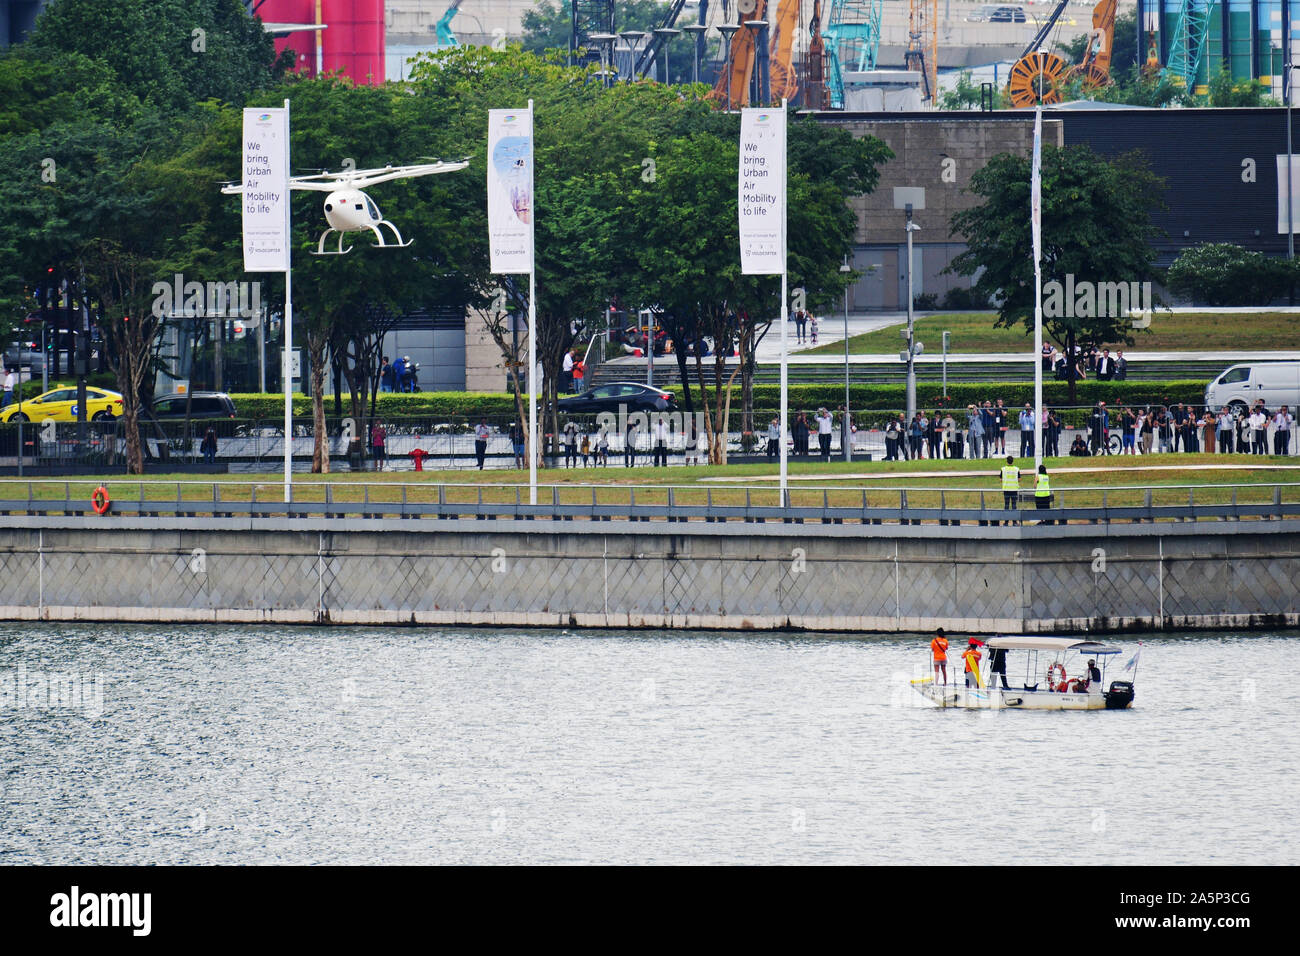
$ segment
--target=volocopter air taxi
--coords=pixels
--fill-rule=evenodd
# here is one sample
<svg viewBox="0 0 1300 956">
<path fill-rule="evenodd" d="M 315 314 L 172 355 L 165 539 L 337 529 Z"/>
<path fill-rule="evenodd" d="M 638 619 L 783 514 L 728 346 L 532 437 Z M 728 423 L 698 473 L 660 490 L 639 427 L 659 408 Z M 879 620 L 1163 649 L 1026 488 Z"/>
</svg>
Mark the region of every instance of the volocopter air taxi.
<svg viewBox="0 0 1300 956">
<path fill-rule="evenodd" d="M 439 162 L 361 170 L 345 170 L 335 173 L 326 172 L 289 178 L 290 190 L 310 190 L 328 192 L 322 205 L 329 227 L 320 236 L 316 255 L 346 254 L 353 247 L 344 245 L 344 233 L 370 230 L 377 240 L 375 248 L 408 247 L 414 240 L 403 241 L 401 233 L 393 223 L 383 217 L 377 204 L 362 190 L 366 187 L 386 181 L 457 171 L 467 167 L 467 161 Z M 338 233 L 338 250 L 325 250 L 325 242 L 330 233 Z M 222 187 L 223 194 L 243 193 L 244 185 L 231 183 Z M 396 242 L 387 242 L 380 226 L 388 226 Z"/>
</svg>

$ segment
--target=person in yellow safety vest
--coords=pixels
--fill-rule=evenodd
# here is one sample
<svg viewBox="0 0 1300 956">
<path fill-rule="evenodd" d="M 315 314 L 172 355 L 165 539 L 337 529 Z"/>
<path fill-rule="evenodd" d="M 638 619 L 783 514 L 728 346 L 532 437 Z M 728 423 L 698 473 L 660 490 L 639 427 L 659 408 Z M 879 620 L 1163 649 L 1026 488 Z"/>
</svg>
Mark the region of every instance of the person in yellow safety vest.
<svg viewBox="0 0 1300 956">
<path fill-rule="evenodd" d="M 1052 498 L 1052 494 L 1049 477 L 1045 465 L 1039 464 L 1037 472 L 1035 490 L 1035 505 L 1038 510 L 1049 509 Z M 1050 524 L 1055 523 L 1051 518 L 1044 523 Z"/>
<path fill-rule="evenodd" d="M 1008 455 L 1006 459 L 1006 465 L 1000 469 L 1002 490 L 1004 495 L 1004 510 L 1017 510 L 1017 502 L 1019 491 L 1019 480 L 1020 474 L 1019 470 L 1014 464 L 1013 456 Z"/>
</svg>

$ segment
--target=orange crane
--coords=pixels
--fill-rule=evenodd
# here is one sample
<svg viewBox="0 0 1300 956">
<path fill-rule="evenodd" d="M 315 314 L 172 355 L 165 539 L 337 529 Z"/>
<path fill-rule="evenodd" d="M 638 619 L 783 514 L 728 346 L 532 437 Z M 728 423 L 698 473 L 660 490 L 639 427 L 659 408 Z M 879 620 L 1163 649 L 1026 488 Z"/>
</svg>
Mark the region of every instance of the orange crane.
<svg viewBox="0 0 1300 956">
<path fill-rule="evenodd" d="M 756 40 L 757 30 L 743 27 L 745 21 L 763 19 L 767 0 L 738 0 L 737 7 L 742 27 L 732 37 L 727 61 L 709 98 L 726 104 L 725 109 L 735 109 L 748 105 L 749 87 L 755 64 Z"/>
<path fill-rule="evenodd" d="M 904 54 L 905 69 L 922 72 L 924 99 L 933 101 L 937 94 L 937 29 L 938 25 L 937 0 L 911 0 L 909 14 L 909 42 Z"/>
<path fill-rule="evenodd" d="M 798 76 L 793 64 L 792 55 L 794 41 L 799 28 L 800 0 L 778 0 L 775 29 L 770 41 L 771 95 L 775 103 L 783 99 L 794 100 L 799 91 Z"/>
<path fill-rule="evenodd" d="M 1079 76 L 1086 91 L 1110 84 L 1110 65 L 1118 0 L 1099 0 L 1093 11 L 1093 26 L 1080 64 L 1070 66 L 1058 53 L 1043 51 L 1041 47 L 1066 6 L 1067 0 L 1060 0 L 1057 7 L 1012 67 L 1008 90 L 1012 105 L 1017 108 L 1031 107 L 1040 103 L 1049 104 L 1060 103 L 1060 85 Z"/>
</svg>

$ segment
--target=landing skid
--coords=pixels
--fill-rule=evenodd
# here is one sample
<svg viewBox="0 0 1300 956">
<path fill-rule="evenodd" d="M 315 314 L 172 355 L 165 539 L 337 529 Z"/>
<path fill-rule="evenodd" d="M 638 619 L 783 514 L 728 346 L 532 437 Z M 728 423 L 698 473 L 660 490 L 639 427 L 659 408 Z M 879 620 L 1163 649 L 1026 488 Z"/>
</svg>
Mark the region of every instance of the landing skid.
<svg viewBox="0 0 1300 956">
<path fill-rule="evenodd" d="M 319 255 L 341 255 L 351 251 L 352 247 L 343 248 L 344 233 L 331 227 L 325 230 L 319 238 L 318 245 L 318 249 L 312 254 Z M 330 233 L 338 232 L 338 250 L 326 250 L 324 247 L 326 239 Z"/>
</svg>

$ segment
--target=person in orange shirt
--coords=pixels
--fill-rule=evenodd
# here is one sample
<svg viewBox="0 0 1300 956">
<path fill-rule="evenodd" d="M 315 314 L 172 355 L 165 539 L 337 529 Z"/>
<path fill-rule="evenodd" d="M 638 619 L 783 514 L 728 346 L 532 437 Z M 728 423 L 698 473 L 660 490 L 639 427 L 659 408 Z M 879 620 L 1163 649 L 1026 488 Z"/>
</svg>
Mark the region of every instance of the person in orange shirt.
<svg viewBox="0 0 1300 956">
<path fill-rule="evenodd" d="M 967 687 L 979 687 L 978 681 L 976 677 L 982 656 L 979 650 L 977 641 L 972 639 L 962 656 L 965 662 L 965 683 Z"/>
<path fill-rule="evenodd" d="M 947 665 L 947 652 L 949 645 L 943 628 L 938 628 L 936 636 L 932 641 L 930 646 L 932 652 L 935 683 L 939 681 L 940 672 L 942 668 L 944 686 L 948 684 Z"/>
</svg>

